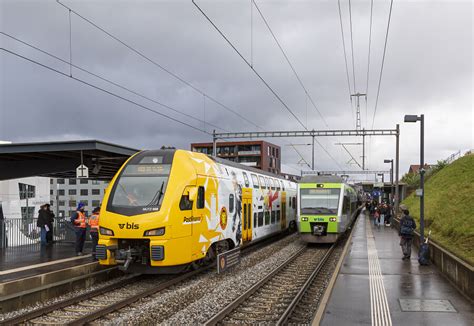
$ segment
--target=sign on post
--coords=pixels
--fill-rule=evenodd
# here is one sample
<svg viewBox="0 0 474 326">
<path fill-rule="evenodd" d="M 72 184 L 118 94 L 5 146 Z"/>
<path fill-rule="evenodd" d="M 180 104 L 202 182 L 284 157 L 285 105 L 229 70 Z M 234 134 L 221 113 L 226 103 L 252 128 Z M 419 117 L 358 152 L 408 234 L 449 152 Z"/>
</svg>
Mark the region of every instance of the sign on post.
<svg viewBox="0 0 474 326">
<path fill-rule="evenodd" d="M 76 178 L 89 178 L 89 176 L 88 167 L 83 164 L 80 164 L 76 169 Z"/>
<path fill-rule="evenodd" d="M 422 197 L 423 195 L 423 189 L 416 189 L 415 191 L 415 195 L 418 197 Z"/>
<path fill-rule="evenodd" d="M 231 250 L 222 253 L 217 255 L 217 273 L 219 274 L 225 271 L 231 267 L 236 265 L 240 263 L 240 248 L 238 247 Z"/>
</svg>

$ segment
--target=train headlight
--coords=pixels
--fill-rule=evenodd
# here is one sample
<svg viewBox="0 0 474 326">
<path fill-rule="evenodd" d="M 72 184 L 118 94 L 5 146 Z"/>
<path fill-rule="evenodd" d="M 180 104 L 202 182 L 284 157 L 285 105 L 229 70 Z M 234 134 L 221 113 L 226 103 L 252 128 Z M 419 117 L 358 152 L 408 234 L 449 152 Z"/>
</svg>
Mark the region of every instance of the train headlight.
<svg viewBox="0 0 474 326">
<path fill-rule="evenodd" d="M 308 221 L 308 217 L 301 217 L 301 221 L 306 222 Z"/>
<path fill-rule="evenodd" d="M 329 218 L 329 221 L 332 222 L 336 222 L 337 220 L 334 216 L 333 218 Z"/>
<path fill-rule="evenodd" d="M 114 236 L 114 232 L 111 230 L 107 228 L 101 227 L 99 227 L 100 233 L 102 235 L 110 236 Z"/>
<path fill-rule="evenodd" d="M 165 227 L 161 227 L 161 228 L 154 229 L 145 231 L 144 234 L 144 236 L 161 236 L 165 234 Z"/>
</svg>

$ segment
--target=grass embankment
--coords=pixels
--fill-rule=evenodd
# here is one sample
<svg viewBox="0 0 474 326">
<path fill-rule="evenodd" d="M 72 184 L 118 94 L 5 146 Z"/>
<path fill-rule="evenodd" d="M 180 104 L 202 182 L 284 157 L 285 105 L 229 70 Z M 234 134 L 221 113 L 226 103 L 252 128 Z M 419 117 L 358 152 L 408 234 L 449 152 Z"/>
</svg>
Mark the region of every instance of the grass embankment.
<svg viewBox="0 0 474 326">
<path fill-rule="evenodd" d="M 430 178 L 425 185 L 425 236 L 430 229 L 432 231 L 431 238 L 448 250 L 470 263 L 474 266 L 474 153 L 460 158 L 444 168 Z M 419 229 L 419 198 L 415 197 L 413 193 L 402 202 L 409 207 L 410 213 L 417 221 L 417 225 Z"/>
</svg>

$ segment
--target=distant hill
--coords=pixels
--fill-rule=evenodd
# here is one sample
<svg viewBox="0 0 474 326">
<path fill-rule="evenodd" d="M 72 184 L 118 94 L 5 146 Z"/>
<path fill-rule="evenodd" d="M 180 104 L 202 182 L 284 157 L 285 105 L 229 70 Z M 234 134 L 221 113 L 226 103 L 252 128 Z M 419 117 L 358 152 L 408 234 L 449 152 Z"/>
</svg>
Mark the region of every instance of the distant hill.
<svg viewBox="0 0 474 326">
<path fill-rule="evenodd" d="M 460 158 L 442 169 L 431 177 L 425 184 L 425 235 L 431 229 L 432 232 L 431 237 L 439 244 L 463 259 L 474 265 L 474 153 Z M 419 198 L 412 194 L 402 202 L 409 207 L 410 213 L 418 222 L 419 228 Z"/>
</svg>

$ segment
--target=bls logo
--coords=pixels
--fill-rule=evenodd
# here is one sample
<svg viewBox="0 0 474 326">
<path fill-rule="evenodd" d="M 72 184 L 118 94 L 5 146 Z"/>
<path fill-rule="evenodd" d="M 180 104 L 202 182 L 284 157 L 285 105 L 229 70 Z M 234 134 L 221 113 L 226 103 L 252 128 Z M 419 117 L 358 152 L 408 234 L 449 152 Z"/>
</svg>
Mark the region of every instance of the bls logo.
<svg viewBox="0 0 474 326">
<path fill-rule="evenodd" d="M 120 229 L 139 229 L 139 224 L 136 224 L 132 222 L 130 225 L 128 222 L 125 224 L 118 224 Z"/>
</svg>

